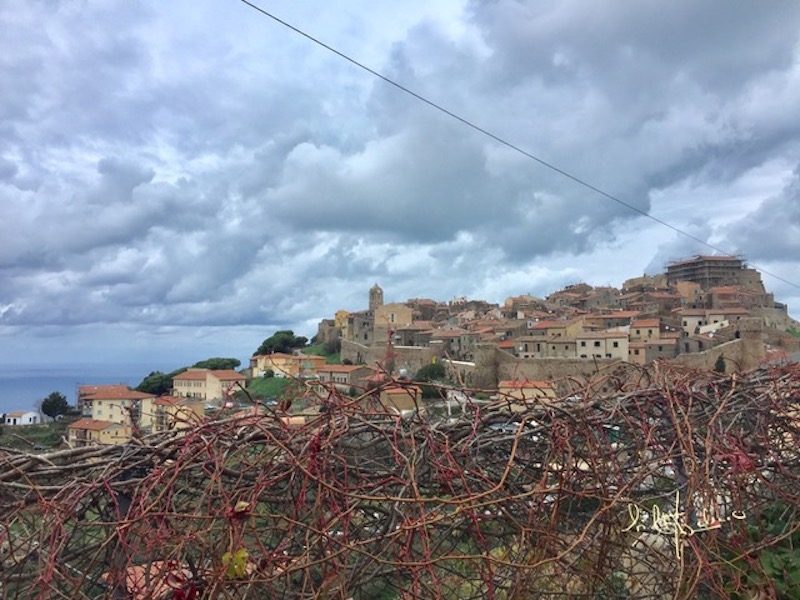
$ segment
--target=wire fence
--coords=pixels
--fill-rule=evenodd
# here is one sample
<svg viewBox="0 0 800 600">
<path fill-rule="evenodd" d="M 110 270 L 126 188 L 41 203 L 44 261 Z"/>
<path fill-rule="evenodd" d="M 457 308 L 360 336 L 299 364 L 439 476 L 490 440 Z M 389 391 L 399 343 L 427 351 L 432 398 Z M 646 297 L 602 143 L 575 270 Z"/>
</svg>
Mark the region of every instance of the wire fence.
<svg viewBox="0 0 800 600">
<path fill-rule="evenodd" d="M 0 594 L 2 598 L 73 599 L 344 599 L 715 598 L 800 598 L 800 370 L 794 365 L 730 376 L 672 368 L 643 372 L 636 378 L 600 375 L 566 398 L 514 405 L 506 397 L 484 405 L 466 401 L 456 415 L 398 417 L 368 401 L 371 392 L 352 399 L 329 387 L 315 397 L 321 411 L 303 424 L 288 421 L 268 407 L 248 415 L 210 420 L 196 427 L 140 438 L 121 446 L 87 446 L 37 455 L 6 452 L 0 456 Z"/>
</svg>

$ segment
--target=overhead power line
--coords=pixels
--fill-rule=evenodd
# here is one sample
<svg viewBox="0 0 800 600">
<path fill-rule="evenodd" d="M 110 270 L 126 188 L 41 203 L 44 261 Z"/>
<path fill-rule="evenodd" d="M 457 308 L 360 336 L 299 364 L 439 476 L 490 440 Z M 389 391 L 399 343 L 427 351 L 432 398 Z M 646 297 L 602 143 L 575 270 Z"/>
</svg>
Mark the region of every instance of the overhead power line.
<svg viewBox="0 0 800 600">
<path fill-rule="evenodd" d="M 595 193 L 659 224 L 720 254 L 734 258 L 736 255 L 704 240 L 617 197 L 533 154 L 464 117 L 457 114 L 370 67 L 284 20 L 272 13 L 248 0 L 239 0 L 245 5 L 343 59 L 353 65 L 427 105 L 504 146 Z M 749 263 L 763 273 L 800 290 L 800 285 L 751 263 Z"/>
</svg>

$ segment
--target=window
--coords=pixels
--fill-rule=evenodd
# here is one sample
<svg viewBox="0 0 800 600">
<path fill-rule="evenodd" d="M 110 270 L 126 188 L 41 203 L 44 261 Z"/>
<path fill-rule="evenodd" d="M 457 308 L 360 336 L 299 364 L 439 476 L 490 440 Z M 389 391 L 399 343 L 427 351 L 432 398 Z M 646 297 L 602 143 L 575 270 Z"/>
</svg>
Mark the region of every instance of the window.
<svg viewBox="0 0 800 600">
<path fill-rule="evenodd" d="M 600 341 L 595 341 L 594 343 L 594 347 L 600 347 L 601 345 Z"/>
<path fill-rule="evenodd" d="M 586 341 L 581 341 L 581 347 L 586 347 Z"/>
<path fill-rule="evenodd" d="M 586 354 L 582 354 L 581 353 L 580 358 L 587 358 L 587 355 Z"/>
<path fill-rule="evenodd" d="M 636 335 L 640 335 L 641 333 L 640 329 L 636 329 Z"/>
<path fill-rule="evenodd" d="M 634 352 L 635 355 L 639 355 L 640 352 L 639 349 L 635 349 Z"/>
<path fill-rule="evenodd" d="M 658 347 L 658 351 L 662 351 L 663 350 L 663 346 L 659 345 Z"/>
<path fill-rule="evenodd" d="M 612 358 L 612 355 L 609 353 L 607 353 L 606 356 L 606 358 Z"/>
<path fill-rule="evenodd" d="M 614 340 L 612 344 L 614 348 L 618 348 L 619 346 L 619 342 Z"/>
</svg>

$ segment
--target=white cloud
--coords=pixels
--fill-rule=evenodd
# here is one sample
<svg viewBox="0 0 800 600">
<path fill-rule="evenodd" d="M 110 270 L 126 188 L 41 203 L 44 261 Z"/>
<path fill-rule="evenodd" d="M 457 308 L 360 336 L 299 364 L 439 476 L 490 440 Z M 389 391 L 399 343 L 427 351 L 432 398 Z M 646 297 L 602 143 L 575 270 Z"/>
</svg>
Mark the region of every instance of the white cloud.
<svg viewBox="0 0 800 600">
<path fill-rule="evenodd" d="M 81 351 L 103 355 L 86 341 L 107 327 L 148 340 L 133 351 L 178 347 L 189 329 L 303 327 L 339 308 L 362 308 L 367 288 L 378 280 L 392 299 L 473 295 L 500 302 L 507 295 L 530 292 L 540 295 L 577 280 L 612 284 L 704 248 L 579 185 L 425 105 L 243 5 L 177 3 L 115 6 L 92 0 L 78 5 L 34 3 L 0 9 L 0 27 L 14 34 L 1 39 L 0 156 L 0 327 L 24 327 L 2 337 L 5 354 L 16 355 L 55 335 L 82 340 Z M 791 279 L 798 270 L 794 167 L 800 162 L 800 127 L 795 117 L 800 78 L 799 6 L 787 3 L 772 11 L 709 0 L 689 5 L 563 2 L 410 2 L 400 12 L 360 0 L 332 3 L 280 1 L 269 6 L 276 14 L 476 124 L 694 236 L 742 252 Z M 775 293 L 793 294 L 792 286 L 776 283 Z"/>
</svg>

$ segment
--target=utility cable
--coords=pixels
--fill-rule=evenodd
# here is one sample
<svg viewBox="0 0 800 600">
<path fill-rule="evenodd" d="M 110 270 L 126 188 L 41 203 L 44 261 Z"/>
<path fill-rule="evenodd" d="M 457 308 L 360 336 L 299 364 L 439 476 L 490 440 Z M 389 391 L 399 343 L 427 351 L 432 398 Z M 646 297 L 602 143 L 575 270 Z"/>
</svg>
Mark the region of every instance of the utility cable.
<svg viewBox="0 0 800 600">
<path fill-rule="evenodd" d="M 728 257 L 736 258 L 737 256 L 641 209 L 544 160 L 469 120 L 459 115 L 388 77 L 275 15 L 248 0 L 239 0 L 244 4 L 256 11 L 343 59 L 353 65 L 470 128 L 558 174 L 608 199 L 714 251 Z M 763 273 L 800 290 L 800 285 L 750 263 L 750 265 Z"/>
</svg>

